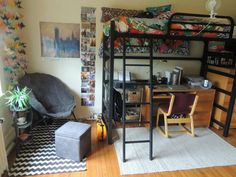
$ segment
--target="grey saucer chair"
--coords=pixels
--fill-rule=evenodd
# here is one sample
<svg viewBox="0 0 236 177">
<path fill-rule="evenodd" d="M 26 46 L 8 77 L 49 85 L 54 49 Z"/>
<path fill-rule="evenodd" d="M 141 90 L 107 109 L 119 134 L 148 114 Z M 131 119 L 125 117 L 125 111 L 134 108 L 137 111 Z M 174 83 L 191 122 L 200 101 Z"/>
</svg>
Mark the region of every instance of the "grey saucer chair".
<svg viewBox="0 0 236 177">
<path fill-rule="evenodd" d="M 50 118 L 64 118 L 73 115 L 74 119 L 77 120 L 73 111 L 76 105 L 74 96 L 72 95 L 71 94 L 69 90 L 64 83 L 57 78 L 53 76 L 48 74 L 38 73 L 26 73 L 19 81 L 19 85 L 24 87 L 25 85 L 33 91 L 30 94 L 30 104 L 33 109 L 37 112 L 38 112 L 40 116 L 42 121 L 47 125 L 46 119 Z"/>
</svg>

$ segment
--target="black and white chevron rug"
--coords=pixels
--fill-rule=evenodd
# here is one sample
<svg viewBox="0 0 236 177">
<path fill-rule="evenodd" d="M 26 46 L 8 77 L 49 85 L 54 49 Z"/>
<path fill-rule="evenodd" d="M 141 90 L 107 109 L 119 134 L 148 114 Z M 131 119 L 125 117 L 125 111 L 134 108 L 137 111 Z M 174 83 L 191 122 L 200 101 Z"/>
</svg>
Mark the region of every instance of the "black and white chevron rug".
<svg viewBox="0 0 236 177">
<path fill-rule="evenodd" d="M 77 162 L 70 160 L 61 158 L 56 156 L 55 149 L 55 143 L 51 140 L 50 135 L 46 127 L 42 125 L 43 126 L 37 126 L 32 129 L 33 139 L 34 143 L 25 145 L 23 146 L 17 156 L 15 162 L 9 172 L 9 176 L 16 177 L 24 176 L 39 175 L 45 174 L 62 173 L 71 172 L 86 171 L 86 162 L 85 158 L 82 162 Z M 49 125 L 49 128 L 54 138 L 54 131 L 66 122 L 65 120 L 58 120 L 54 121 L 52 125 Z"/>
</svg>

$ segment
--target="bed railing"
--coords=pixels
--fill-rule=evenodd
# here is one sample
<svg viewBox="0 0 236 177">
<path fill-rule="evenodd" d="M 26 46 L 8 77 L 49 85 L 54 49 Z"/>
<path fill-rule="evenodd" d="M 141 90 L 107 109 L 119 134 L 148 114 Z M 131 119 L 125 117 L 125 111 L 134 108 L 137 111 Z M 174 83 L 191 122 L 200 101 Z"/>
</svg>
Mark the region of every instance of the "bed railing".
<svg viewBox="0 0 236 177">
<path fill-rule="evenodd" d="M 233 34 L 234 28 L 234 21 L 232 17 L 226 16 L 216 16 L 216 18 L 212 18 L 211 19 L 209 15 L 196 14 L 182 13 L 174 13 L 170 18 L 168 24 L 168 28 L 167 35 L 170 36 L 178 36 L 195 37 L 210 38 L 214 38 L 231 39 Z"/>
</svg>

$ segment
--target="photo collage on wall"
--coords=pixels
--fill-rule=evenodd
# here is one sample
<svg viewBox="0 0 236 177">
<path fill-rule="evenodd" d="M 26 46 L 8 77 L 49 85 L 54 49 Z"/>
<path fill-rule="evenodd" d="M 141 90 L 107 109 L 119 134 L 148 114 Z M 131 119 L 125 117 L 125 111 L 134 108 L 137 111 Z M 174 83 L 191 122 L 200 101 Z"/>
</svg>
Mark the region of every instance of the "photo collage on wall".
<svg viewBox="0 0 236 177">
<path fill-rule="evenodd" d="M 94 106 L 95 102 L 95 71 L 96 49 L 96 16 L 95 11 L 96 13 L 96 8 L 90 7 L 82 7 L 81 10 L 81 61 L 82 65 L 81 72 L 81 106 Z"/>
</svg>

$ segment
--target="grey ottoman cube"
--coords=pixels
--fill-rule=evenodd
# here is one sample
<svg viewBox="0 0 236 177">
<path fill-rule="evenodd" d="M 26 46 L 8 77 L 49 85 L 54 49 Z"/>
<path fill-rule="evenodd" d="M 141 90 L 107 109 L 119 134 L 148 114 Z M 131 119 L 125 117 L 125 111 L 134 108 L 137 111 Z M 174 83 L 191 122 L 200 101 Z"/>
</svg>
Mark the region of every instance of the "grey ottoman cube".
<svg viewBox="0 0 236 177">
<path fill-rule="evenodd" d="M 63 158 L 70 159 L 76 161 L 81 161 L 84 157 L 86 155 L 91 152 L 91 126 L 88 124 L 76 122 L 67 122 L 62 126 L 55 131 L 55 139 L 56 155 Z"/>
</svg>

